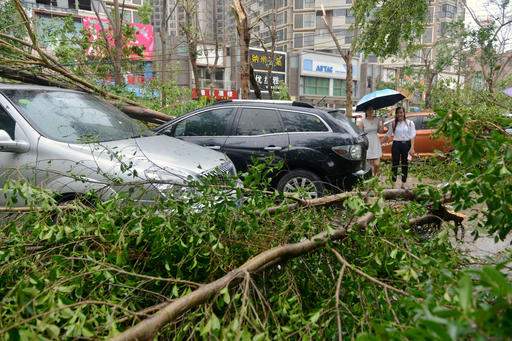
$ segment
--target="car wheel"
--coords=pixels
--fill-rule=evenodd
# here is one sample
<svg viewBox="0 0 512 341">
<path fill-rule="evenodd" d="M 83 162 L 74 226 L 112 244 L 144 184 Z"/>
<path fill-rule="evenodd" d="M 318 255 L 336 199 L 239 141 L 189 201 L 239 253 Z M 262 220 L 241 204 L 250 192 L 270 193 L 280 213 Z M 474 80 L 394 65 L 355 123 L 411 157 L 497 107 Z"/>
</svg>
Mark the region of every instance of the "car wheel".
<svg viewBox="0 0 512 341">
<path fill-rule="evenodd" d="M 279 181 L 277 185 L 278 190 L 284 193 L 297 193 L 301 199 L 314 199 L 322 196 L 324 191 L 324 186 L 319 177 L 315 174 L 309 171 L 303 170 L 292 170 L 284 175 Z"/>
</svg>

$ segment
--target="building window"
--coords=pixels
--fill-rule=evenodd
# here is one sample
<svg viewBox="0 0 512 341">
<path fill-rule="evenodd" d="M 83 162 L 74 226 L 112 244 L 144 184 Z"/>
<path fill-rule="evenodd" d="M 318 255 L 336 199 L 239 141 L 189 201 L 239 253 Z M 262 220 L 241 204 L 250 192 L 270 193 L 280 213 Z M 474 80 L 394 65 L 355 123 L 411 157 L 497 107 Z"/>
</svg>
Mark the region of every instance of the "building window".
<svg viewBox="0 0 512 341">
<path fill-rule="evenodd" d="M 432 24 L 433 23 L 434 13 L 434 7 L 429 7 L 428 12 L 428 19 L 427 19 L 429 24 Z"/>
<path fill-rule="evenodd" d="M 433 40 L 432 37 L 432 28 L 427 28 L 424 33 L 422 39 L 423 43 L 427 44 L 431 44 Z"/>
<path fill-rule="evenodd" d="M 443 4 L 441 10 L 442 8 L 442 12 L 441 16 L 444 18 L 454 18 L 457 10 L 456 6 L 454 6 L 450 4 Z"/>
<path fill-rule="evenodd" d="M 295 0 L 295 9 L 311 9 L 315 7 L 315 0 Z"/>
<path fill-rule="evenodd" d="M 333 96 L 337 96 L 344 97 L 346 96 L 346 80 L 344 80 L 334 79 L 333 90 Z"/>
<path fill-rule="evenodd" d="M 68 7 L 73 9 L 77 9 L 91 11 L 92 9 L 91 4 L 91 0 L 77 0 L 79 1 L 73 0 L 68 0 Z"/>
<path fill-rule="evenodd" d="M 286 23 L 286 12 L 282 12 L 278 14 L 277 13 L 276 20 L 276 26 L 283 25 Z"/>
<path fill-rule="evenodd" d="M 294 28 L 297 29 L 313 29 L 315 28 L 316 18 L 316 14 L 313 12 L 309 13 L 303 13 L 295 14 L 294 21 Z"/>
<path fill-rule="evenodd" d="M 446 22 L 441 22 L 439 26 L 438 27 L 438 35 L 442 37 L 443 36 L 445 36 L 448 30 L 449 24 Z"/>
<path fill-rule="evenodd" d="M 274 9 L 279 9 L 287 6 L 287 0 L 264 0 L 263 3 L 263 10 L 266 11 Z"/>
<path fill-rule="evenodd" d="M 282 28 L 284 29 L 277 30 L 276 35 L 276 41 L 282 41 L 286 40 L 287 36 L 287 30 L 286 28 Z"/>
<path fill-rule="evenodd" d="M 314 45 L 314 39 L 315 35 L 313 31 L 309 33 L 295 33 L 294 36 L 294 48 L 313 47 Z"/>
<path fill-rule="evenodd" d="M 36 3 L 46 5 L 53 6 L 57 6 L 57 0 L 36 0 Z"/>
<path fill-rule="evenodd" d="M 303 77 L 304 81 L 304 94 L 307 95 L 315 95 L 328 96 L 329 94 L 329 84 L 330 80 L 326 78 L 312 77 Z"/>
</svg>

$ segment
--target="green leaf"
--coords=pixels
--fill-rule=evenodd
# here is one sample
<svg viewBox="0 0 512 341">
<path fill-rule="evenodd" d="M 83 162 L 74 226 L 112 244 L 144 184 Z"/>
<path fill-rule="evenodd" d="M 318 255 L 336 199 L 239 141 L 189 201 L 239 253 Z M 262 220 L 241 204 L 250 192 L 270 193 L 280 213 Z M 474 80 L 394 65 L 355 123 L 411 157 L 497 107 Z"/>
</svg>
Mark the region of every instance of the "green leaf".
<svg viewBox="0 0 512 341">
<path fill-rule="evenodd" d="M 312 323 L 316 323 L 318 320 L 320 316 L 320 310 L 317 311 L 317 312 L 313 314 L 310 318 L 310 320 Z"/>
<path fill-rule="evenodd" d="M 391 251 L 390 256 L 392 259 L 395 259 L 398 252 L 398 249 L 395 249 Z"/>
<path fill-rule="evenodd" d="M 220 291 L 220 292 L 223 296 L 223 299 L 226 304 L 228 304 L 232 301 L 231 300 L 228 288 L 226 286 L 225 288 Z"/>
<path fill-rule="evenodd" d="M 459 303 L 464 312 L 466 313 L 471 309 L 472 305 L 472 291 L 473 287 L 472 282 L 469 276 L 467 275 L 463 275 L 461 279 L 459 280 L 458 295 L 459 299 Z"/>
<path fill-rule="evenodd" d="M 512 286 L 511 284 L 502 273 L 495 268 L 489 266 L 485 266 L 481 271 L 481 277 L 482 281 L 490 287 L 493 288 L 496 293 L 503 296 L 512 295 Z"/>
</svg>

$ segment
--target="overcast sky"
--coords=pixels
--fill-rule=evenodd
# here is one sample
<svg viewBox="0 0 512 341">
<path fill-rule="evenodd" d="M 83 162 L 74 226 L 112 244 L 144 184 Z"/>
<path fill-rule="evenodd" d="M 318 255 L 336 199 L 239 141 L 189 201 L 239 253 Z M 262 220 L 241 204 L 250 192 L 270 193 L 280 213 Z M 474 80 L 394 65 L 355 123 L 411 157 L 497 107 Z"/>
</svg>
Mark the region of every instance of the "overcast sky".
<svg viewBox="0 0 512 341">
<path fill-rule="evenodd" d="M 488 9 L 490 8 L 492 13 L 498 9 L 494 6 L 488 6 L 489 0 L 467 0 L 467 4 L 479 19 L 485 20 L 488 16 Z M 512 49 L 512 25 L 509 25 L 501 31 L 500 36 L 502 41 L 506 42 L 505 48 L 508 50 Z M 465 22 L 467 26 L 476 26 L 472 17 L 470 13 L 466 10 L 465 18 Z M 512 15 L 512 12 L 509 8 L 508 15 Z"/>
<path fill-rule="evenodd" d="M 484 0 L 467 0 L 468 8 L 469 6 L 478 17 L 486 17 L 486 13 L 485 6 L 486 1 Z M 475 24 L 471 16 L 471 14 L 466 11 L 465 20 L 466 24 L 469 25 Z"/>
</svg>

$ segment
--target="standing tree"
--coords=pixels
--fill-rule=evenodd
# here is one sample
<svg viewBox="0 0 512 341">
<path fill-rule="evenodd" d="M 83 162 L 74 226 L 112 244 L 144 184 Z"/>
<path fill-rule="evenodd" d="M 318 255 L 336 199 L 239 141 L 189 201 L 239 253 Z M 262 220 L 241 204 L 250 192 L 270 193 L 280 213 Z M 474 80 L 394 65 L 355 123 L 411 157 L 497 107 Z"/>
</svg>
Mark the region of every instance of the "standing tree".
<svg viewBox="0 0 512 341">
<path fill-rule="evenodd" d="M 421 63 L 419 66 L 419 73 L 422 74 L 425 86 L 425 107 L 430 110 L 432 107 L 431 95 L 435 79 L 450 66 L 454 66 L 458 68 L 459 56 L 465 53 L 459 47 L 463 44 L 465 36 L 464 22 L 453 22 L 448 28 L 444 35 L 432 45 L 420 45 L 421 49 L 419 52 Z"/>
<path fill-rule="evenodd" d="M 470 7 L 465 4 L 468 11 L 476 24 L 476 28 L 470 31 L 470 45 L 475 61 L 478 65 L 488 91 L 494 92 L 499 79 L 503 77 L 505 72 L 512 61 L 512 53 L 506 53 L 509 48 L 512 41 L 512 4 L 510 0 L 489 0 L 486 7 L 487 15 L 486 21 L 479 19 Z"/>
<path fill-rule="evenodd" d="M 116 86 L 120 86 L 124 85 L 123 72 L 123 62 L 124 50 L 127 44 L 127 42 L 123 33 L 124 9 L 124 0 L 121 8 L 118 0 L 113 0 L 112 6 L 107 8 L 104 1 L 102 0 L 98 2 L 101 5 L 103 12 L 108 18 L 108 32 L 105 26 L 104 20 L 100 17 L 99 10 L 97 7 L 97 3 L 93 2 L 92 7 L 101 28 L 101 35 L 107 48 L 106 48 L 112 63 L 112 72 L 114 81 Z M 113 51 L 108 47 L 113 46 Z"/>
<path fill-rule="evenodd" d="M 259 42 L 265 53 L 266 58 L 267 76 L 267 89 L 270 99 L 274 98 L 273 97 L 273 88 L 274 84 L 271 82 L 272 76 L 272 71 L 274 67 L 275 61 L 275 53 L 277 37 L 277 31 L 276 27 L 277 23 L 276 18 L 276 2 L 277 1 L 273 0 L 273 9 L 270 15 L 272 16 L 272 21 L 270 25 L 264 18 L 259 18 L 259 20 L 267 29 L 269 33 L 270 39 L 270 51 L 265 42 L 257 34 L 253 36 L 255 36 Z"/>
<path fill-rule="evenodd" d="M 355 45 L 355 39 L 354 38 L 349 49 L 343 49 L 331 26 L 328 22 L 326 12 L 324 7 L 322 3 L 322 11 L 323 13 L 322 18 L 325 25 L 334 42 L 339 53 L 346 65 L 346 116 L 350 118 L 352 115 L 353 99 L 352 101 L 353 89 L 353 74 L 352 59 L 354 51 Z M 356 32 L 355 27 L 352 31 Z"/>
<path fill-rule="evenodd" d="M 235 19 L 239 38 L 240 52 L 240 66 L 241 88 L 241 99 L 248 99 L 249 97 L 250 67 L 249 55 L 250 33 L 249 22 L 247 14 L 241 0 L 233 0 L 232 8 Z"/>
<path fill-rule="evenodd" d="M 181 8 L 184 13 L 184 22 L 181 23 L 180 27 L 185 36 L 187 43 L 189 59 L 192 70 L 194 81 L 194 85 L 196 89 L 200 90 L 199 70 L 197 64 L 197 51 L 199 36 L 199 27 L 197 19 L 198 1 L 196 0 L 178 0 Z"/>
<path fill-rule="evenodd" d="M 169 22 L 177 7 L 178 3 L 177 0 L 172 8 L 169 7 L 169 0 L 161 0 L 161 12 L 163 17 L 160 23 L 159 34 L 161 45 L 162 54 L 160 62 L 160 92 L 161 106 L 164 107 L 167 105 L 167 91 L 164 89 L 167 83 L 169 74 L 169 56 L 168 54 L 170 42 L 169 27 Z"/>
</svg>

